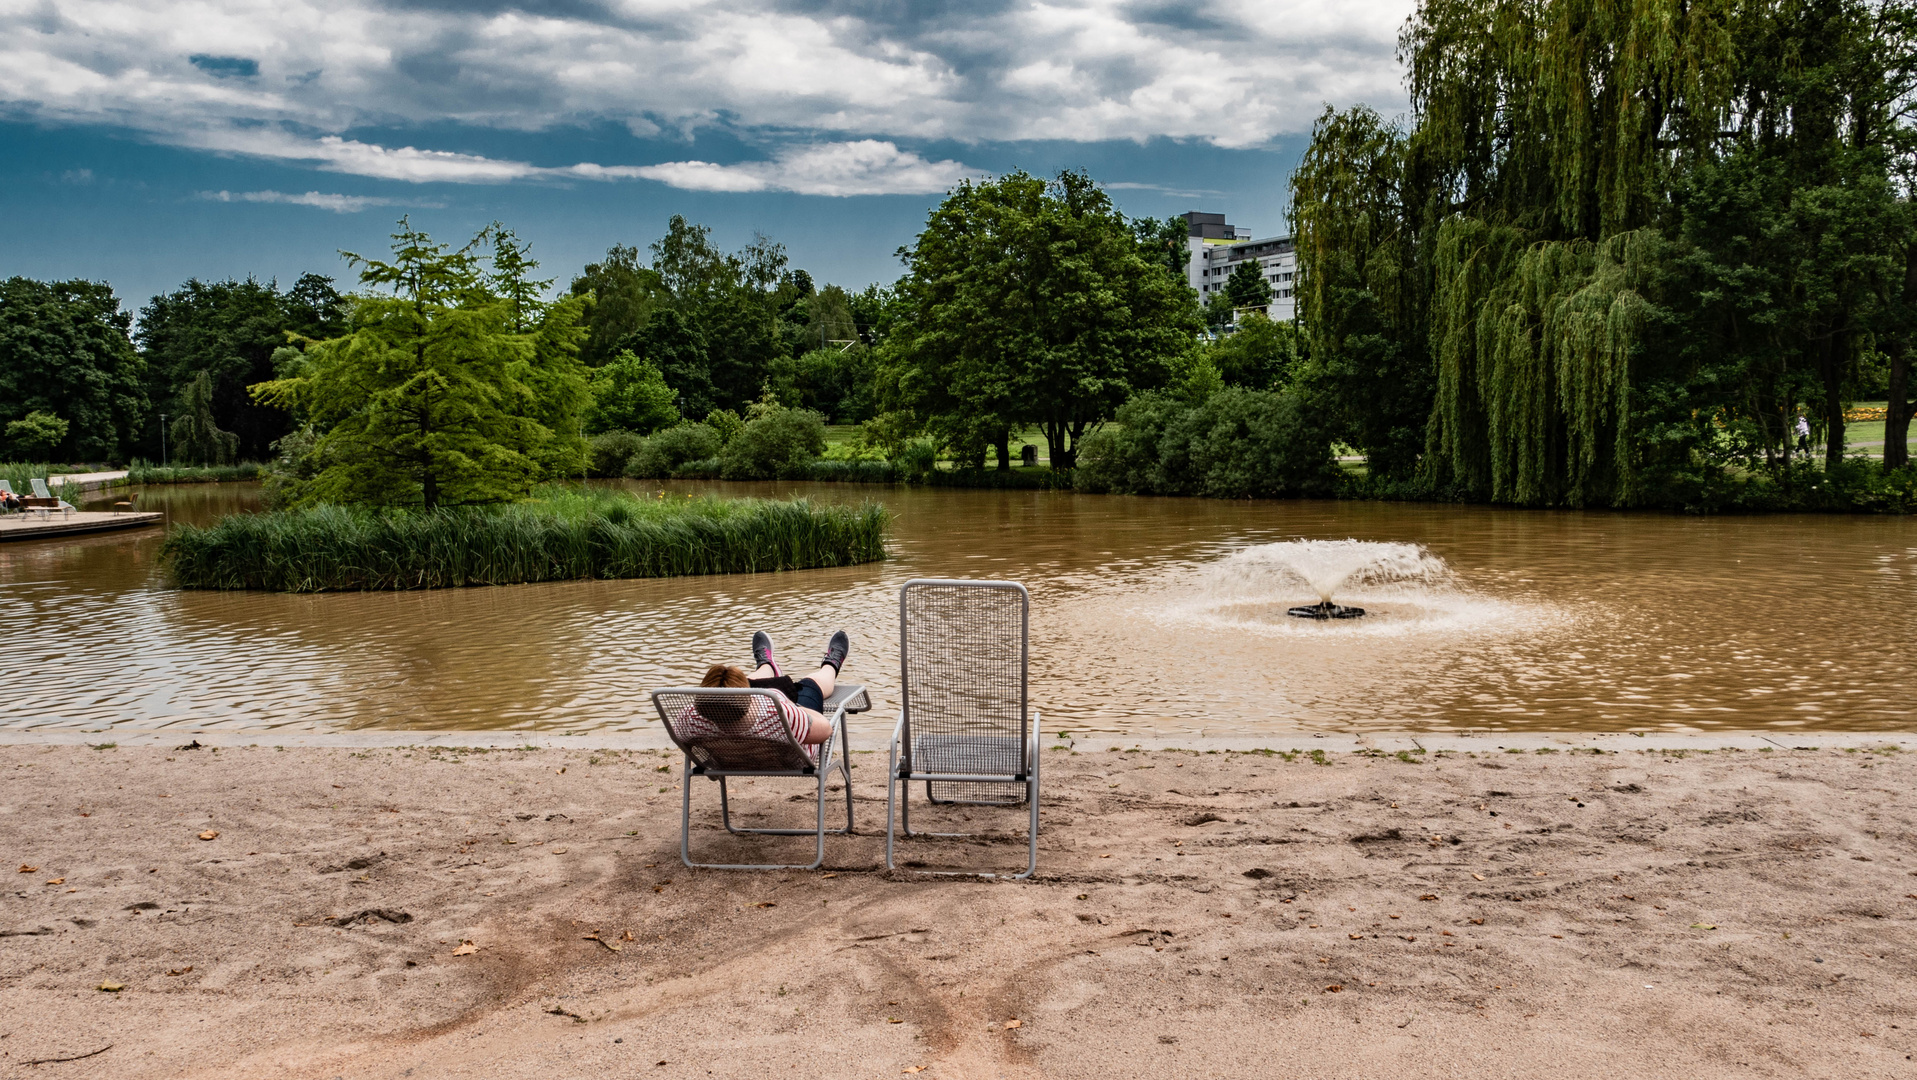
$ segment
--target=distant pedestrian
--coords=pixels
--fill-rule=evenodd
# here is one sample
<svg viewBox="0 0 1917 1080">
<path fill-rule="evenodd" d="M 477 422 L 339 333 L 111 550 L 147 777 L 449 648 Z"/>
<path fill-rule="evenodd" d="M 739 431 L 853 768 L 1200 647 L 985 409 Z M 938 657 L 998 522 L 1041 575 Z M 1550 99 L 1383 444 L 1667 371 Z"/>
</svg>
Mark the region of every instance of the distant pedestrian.
<svg viewBox="0 0 1917 1080">
<path fill-rule="evenodd" d="M 1809 452 L 1810 428 L 1806 417 L 1800 412 L 1796 417 L 1794 431 L 1797 437 L 1797 449 L 1801 452 Z"/>
</svg>

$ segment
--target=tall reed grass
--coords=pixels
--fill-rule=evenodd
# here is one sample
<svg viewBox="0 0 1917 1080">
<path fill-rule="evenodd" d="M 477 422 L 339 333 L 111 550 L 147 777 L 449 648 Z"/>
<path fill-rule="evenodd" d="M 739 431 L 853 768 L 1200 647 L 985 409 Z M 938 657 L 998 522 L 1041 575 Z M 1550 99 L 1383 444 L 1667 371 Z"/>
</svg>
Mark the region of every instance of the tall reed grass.
<svg viewBox="0 0 1917 1080">
<path fill-rule="evenodd" d="M 256 462 L 246 462 L 233 465 L 215 466 L 170 466 L 156 465 L 136 460 L 129 466 L 127 478 L 120 482 L 128 484 L 180 484 L 241 481 L 260 479 L 265 473 L 265 466 Z"/>
<path fill-rule="evenodd" d="M 578 492 L 548 488 L 531 502 L 499 507 L 442 508 L 434 511 L 378 511 L 332 506 L 226 517 L 210 527 L 177 526 L 162 546 L 162 558 L 176 586 L 193 589 L 250 589 L 292 592 L 416 589 L 596 578 L 603 579 L 761 572 L 851 565 L 884 559 L 890 512 L 875 503 L 855 508 L 790 501 L 675 498 L 643 499 L 621 492 Z"/>
<path fill-rule="evenodd" d="M 59 475 L 66 473 L 85 472 L 85 468 L 68 465 L 20 462 L 0 462 L 0 479 L 5 479 L 17 494 L 31 495 L 30 481 L 35 478 L 47 480 L 54 495 L 62 495 L 63 484 Z M 64 496 L 73 502 L 81 491 L 76 487 L 72 492 Z"/>
</svg>

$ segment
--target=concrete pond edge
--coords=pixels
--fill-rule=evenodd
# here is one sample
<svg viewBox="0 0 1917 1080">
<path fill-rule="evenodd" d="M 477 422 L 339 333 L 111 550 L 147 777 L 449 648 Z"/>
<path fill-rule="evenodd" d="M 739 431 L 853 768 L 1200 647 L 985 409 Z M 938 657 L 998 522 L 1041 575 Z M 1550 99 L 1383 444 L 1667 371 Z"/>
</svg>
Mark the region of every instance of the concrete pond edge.
<svg viewBox="0 0 1917 1080">
<path fill-rule="evenodd" d="M 1134 735 L 1070 731 L 1046 735 L 1045 746 L 1086 752 L 1165 751 L 1348 755 L 1353 754 L 1417 757 L 1437 754 L 1682 752 L 1898 749 L 1905 744 L 1917 745 L 1917 732 L 1834 732 L 1808 731 L 1640 732 L 1402 732 L 1380 733 L 1304 732 L 1257 734 Z M 182 726 L 161 728 L 0 728 L 0 746 L 179 747 L 193 742 L 204 748 L 278 747 L 291 748 L 437 748 L 455 750 L 566 749 L 593 751 L 671 751 L 673 747 L 661 729 L 595 730 L 562 733 L 518 730 L 440 731 L 195 728 Z M 886 752 L 892 724 L 888 717 L 881 723 L 856 719 L 852 743 L 855 752 Z"/>
</svg>

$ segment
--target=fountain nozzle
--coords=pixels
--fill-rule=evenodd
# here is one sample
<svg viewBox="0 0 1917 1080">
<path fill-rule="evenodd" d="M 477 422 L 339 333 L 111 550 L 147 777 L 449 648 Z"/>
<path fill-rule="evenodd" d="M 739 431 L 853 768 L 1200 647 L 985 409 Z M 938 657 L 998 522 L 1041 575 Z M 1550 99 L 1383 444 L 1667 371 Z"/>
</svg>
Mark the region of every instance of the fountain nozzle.
<svg viewBox="0 0 1917 1080">
<path fill-rule="evenodd" d="M 1358 618 L 1365 615 L 1364 608 L 1337 605 L 1329 600 L 1325 600 L 1318 604 L 1293 607 L 1286 612 L 1289 616 L 1318 620 Z"/>
</svg>

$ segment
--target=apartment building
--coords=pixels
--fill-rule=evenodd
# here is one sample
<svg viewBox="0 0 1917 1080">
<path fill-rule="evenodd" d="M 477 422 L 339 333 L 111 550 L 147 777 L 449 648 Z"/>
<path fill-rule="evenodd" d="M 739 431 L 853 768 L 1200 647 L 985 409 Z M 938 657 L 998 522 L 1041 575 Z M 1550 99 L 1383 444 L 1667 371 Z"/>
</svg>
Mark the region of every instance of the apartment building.
<svg viewBox="0 0 1917 1080">
<path fill-rule="evenodd" d="M 1272 289 L 1273 299 L 1267 310 L 1267 316 L 1275 321 L 1293 319 L 1295 312 L 1296 259 L 1292 237 L 1288 236 L 1254 239 L 1247 230 L 1227 224 L 1224 214 L 1193 211 L 1182 215 L 1188 224 L 1190 257 L 1188 279 L 1203 300 L 1223 289 L 1229 277 L 1243 262 L 1254 261 Z"/>
</svg>

